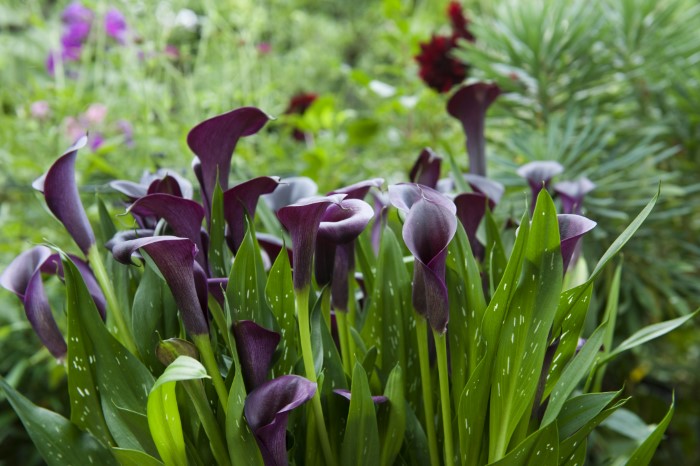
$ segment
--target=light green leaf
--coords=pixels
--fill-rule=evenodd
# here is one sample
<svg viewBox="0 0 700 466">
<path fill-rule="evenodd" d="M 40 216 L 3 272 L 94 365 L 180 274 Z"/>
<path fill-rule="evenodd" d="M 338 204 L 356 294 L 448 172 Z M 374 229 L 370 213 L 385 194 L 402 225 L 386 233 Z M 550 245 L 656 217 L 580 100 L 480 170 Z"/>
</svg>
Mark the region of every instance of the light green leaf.
<svg viewBox="0 0 700 466">
<path fill-rule="evenodd" d="M 225 242 L 225 227 L 223 197 L 223 192 L 219 183 L 218 179 L 212 195 L 211 206 L 211 218 L 209 230 L 209 263 L 214 277 L 227 277 L 228 251 Z"/>
<path fill-rule="evenodd" d="M 458 431 L 462 466 L 479 466 L 485 463 L 487 451 L 482 451 L 483 442 L 482 440 L 485 427 L 486 411 L 490 389 L 488 377 L 490 377 L 490 368 L 486 363 L 485 357 L 477 366 L 460 396 L 458 407 L 457 425 Z"/>
<path fill-rule="evenodd" d="M 562 463 L 568 462 L 572 456 L 576 454 L 577 448 L 588 436 L 592 430 L 618 409 L 626 403 L 630 399 L 628 398 L 619 401 L 609 408 L 599 413 L 587 422 L 572 435 L 566 439 L 562 440 L 559 446 L 559 462 Z M 551 423 L 550 425 L 556 425 L 556 423 Z"/>
<path fill-rule="evenodd" d="M 566 400 L 557 418 L 559 429 L 560 438 L 565 439 L 572 435 L 579 429 L 596 416 L 613 400 L 621 394 L 621 390 L 617 392 L 589 393 L 576 396 Z"/>
<path fill-rule="evenodd" d="M 406 428 L 406 405 L 404 393 L 404 386 L 403 373 L 400 366 L 397 364 L 390 374 L 384 393 L 389 402 L 380 405 L 379 418 L 381 442 L 381 457 L 380 464 L 383 466 L 389 466 L 393 465 L 404 441 L 404 435 Z"/>
<path fill-rule="evenodd" d="M 501 239 L 500 231 L 490 210 L 486 209 L 484 221 L 486 236 L 485 258 L 484 261 L 492 295 L 496 285 L 501 282 L 507 264 L 505 252 Z"/>
<path fill-rule="evenodd" d="M 0 386 L 4 391 L 10 404 L 19 417 L 37 449 L 49 466 L 55 466 L 90 464 L 109 466 L 117 466 L 117 462 L 114 458 L 109 449 L 89 433 L 81 431 L 74 423 L 56 413 L 37 406 L 13 389 L 4 379 L 0 377 Z"/>
<path fill-rule="evenodd" d="M 380 452 L 378 431 L 375 407 L 371 395 L 366 373 L 360 364 L 356 363 L 353 372 L 350 405 L 345 435 L 342 446 L 341 461 L 342 466 L 368 466 L 379 465 Z"/>
<path fill-rule="evenodd" d="M 286 247 L 283 247 L 270 270 L 265 290 L 267 302 L 280 327 L 280 343 L 277 350 L 282 354 L 273 369 L 274 376 L 292 373 L 299 354 L 297 331 L 297 322 L 295 318 L 295 297 L 293 288 L 292 271 Z"/>
<path fill-rule="evenodd" d="M 556 423 L 552 423 L 547 426 L 534 432 L 504 457 L 500 460 L 489 465 L 494 466 L 528 466 L 532 465 L 543 466 L 558 466 L 559 462 L 559 438 Z"/>
<path fill-rule="evenodd" d="M 649 464 L 673 416 L 675 407 L 675 395 L 667 413 L 662 420 L 638 448 L 634 452 L 625 465 L 632 466 L 645 466 Z"/>
<path fill-rule="evenodd" d="M 141 451 L 119 448 L 112 448 L 112 452 L 115 457 L 121 466 L 163 466 L 163 463 L 159 460 Z"/>
</svg>

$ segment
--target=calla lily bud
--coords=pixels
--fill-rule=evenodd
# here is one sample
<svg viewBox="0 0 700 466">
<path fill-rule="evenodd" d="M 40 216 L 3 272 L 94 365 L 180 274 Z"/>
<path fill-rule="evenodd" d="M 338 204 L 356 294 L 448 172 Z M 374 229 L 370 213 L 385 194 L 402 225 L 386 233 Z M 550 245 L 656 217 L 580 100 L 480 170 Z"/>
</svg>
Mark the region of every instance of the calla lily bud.
<svg viewBox="0 0 700 466">
<path fill-rule="evenodd" d="M 574 255 L 578 243 L 582 236 L 593 229 L 597 223 L 583 216 L 572 214 L 561 214 L 557 216 L 559 225 L 561 244 L 561 250 L 563 261 L 563 270 L 566 271 Z"/>
<path fill-rule="evenodd" d="M 402 232 L 404 241 L 415 258 L 412 299 L 414 307 L 418 313 L 427 319 L 433 329 L 439 332 L 445 332 L 449 318 L 449 311 L 447 289 L 445 282 L 445 275 L 447 248 L 457 230 L 457 220 L 454 213 L 441 205 L 422 198 L 412 206 L 406 218 Z"/>
<path fill-rule="evenodd" d="M 194 344 L 186 340 L 175 338 L 160 341 L 156 348 L 156 356 L 163 365 L 168 366 L 180 356 L 185 355 L 199 361 L 199 352 Z"/>
<path fill-rule="evenodd" d="M 75 162 L 78 150 L 87 144 L 87 136 L 82 136 L 74 145 L 67 149 L 51 167 L 48 172 L 33 183 L 33 187 L 43 193 L 49 210 L 59 219 L 83 253 L 87 255 L 90 248 L 95 242 L 95 237 L 80 198 L 75 178 Z"/>
<path fill-rule="evenodd" d="M 302 377 L 294 375 L 285 375 L 264 383 L 249 394 L 245 401 L 244 411 L 246 419 L 256 439 L 266 466 L 286 466 L 288 462 L 286 446 L 286 430 L 289 412 L 305 403 L 313 397 L 317 389 L 317 384 Z"/>
<path fill-rule="evenodd" d="M 457 217 L 462 224 L 469 240 L 472 251 L 476 257 L 483 257 L 484 246 L 477 240 L 477 230 L 485 214 L 487 206 L 490 200 L 484 195 L 480 193 L 465 193 L 455 197 L 454 202 L 457 207 Z"/>
<path fill-rule="evenodd" d="M 442 158 L 437 155 L 431 148 L 425 148 L 419 155 L 409 174 L 409 178 L 411 182 L 427 186 L 432 188 L 436 188 L 438 183 Z"/>
<path fill-rule="evenodd" d="M 187 142 L 190 148 L 199 160 L 200 167 L 198 177 L 201 184 L 202 197 L 207 212 L 210 212 L 211 200 L 217 179 L 223 191 L 228 190 L 228 178 L 230 170 L 232 156 L 239 139 L 256 133 L 266 124 L 270 117 L 260 110 L 254 107 L 242 107 L 201 122 L 190 131 L 187 138 Z"/>
<path fill-rule="evenodd" d="M 271 367 L 273 357 L 280 340 L 280 334 L 260 326 L 252 321 L 244 320 L 235 323 L 232 328 L 241 365 L 245 384 L 248 391 L 252 391 L 266 381 Z"/>
<path fill-rule="evenodd" d="M 518 168 L 517 173 L 521 177 L 526 179 L 532 191 L 532 204 L 531 208 L 534 209 L 538 195 L 541 189 L 548 189 L 551 179 L 555 176 L 563 172 L 563 166 L 555 161 L 535 161 L 526 164 Z"/>
<path fill-rule="evenodd" d="M 280 221 L 289 232 L 291 237 L 294 262 L 293 280 L 295 290 L 301 290 L 309 286 L 311 281 L 312 260 L 315 248 L 316 237 L 321 220 L 329 204 L 338 203 L 346 196 L 340 193 L 332 196 L 308 198 L 297 203 L 281 208 L 277 213 Z"/>
<path fill-rule="evenodd" d="M 472 174 L 486 176 L 486 161 L 484 127 L 486 112 L 490 106 L 501 93 L 500 89 L 496 84 L 476 83 L 460 88 L 450 99 L 446 107 L 449 114 L 460 121 L 466 136 L 466 144 L 469 160 L 469 169 Z"/>
</svg>

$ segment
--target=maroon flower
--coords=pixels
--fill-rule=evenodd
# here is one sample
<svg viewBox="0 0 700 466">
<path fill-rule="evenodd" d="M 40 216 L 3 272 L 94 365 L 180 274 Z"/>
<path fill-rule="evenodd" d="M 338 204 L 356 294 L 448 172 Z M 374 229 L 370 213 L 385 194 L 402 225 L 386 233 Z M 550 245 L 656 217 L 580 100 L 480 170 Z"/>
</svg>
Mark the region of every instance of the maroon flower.
<svg viewBox="0 0 700 466">
<path fill-rule="evenodd" d="M 451 1 L 448 6 L 447 11 L 447 16 L 449 17 L 453 32 L 453 37 L 459 37 L 470 41 L 474 41 L 474 37 L 468 29 L 469 21 L 464 15 L 462 7 L 460 3 L 455 1 Z"/>
<path fill-rule="evenodd" d="M 318 94 L 301 92 L 295 95 L 291 98 L 287 108 L 284 113 L 286 115 L 294 114 L 295 115 L 303 115 L 318 97 Z M 293 130 L 292 135 L 295 140 L 302 142 L 306 140 L 306 133 L 299 128 L 295 127 Z"/>
</svg>

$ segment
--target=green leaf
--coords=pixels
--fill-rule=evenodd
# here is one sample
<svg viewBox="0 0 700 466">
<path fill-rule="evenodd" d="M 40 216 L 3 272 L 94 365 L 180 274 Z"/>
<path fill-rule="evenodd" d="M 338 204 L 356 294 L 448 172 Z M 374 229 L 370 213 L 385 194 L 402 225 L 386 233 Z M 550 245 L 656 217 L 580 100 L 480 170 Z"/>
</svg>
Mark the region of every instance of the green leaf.
<svg viewBox="0 0 700 466">
<path fill-rule="evenodd" d="M 121 466 L 163 466 L 163 463 L 159 460 L 141 451 L 119 448 L 112 448 L 112 452 L 114 456 L 118 461 Z"/>
<path fill-rule="evenodd" d="M 493 466 L 528 466 L 532 465 L 543 466 L 558 466 L 559 462 L 559 438 L 556 423 L 552 423 L 547 426 L 534 432 L 503 458 L 497 462 L 489 463 Z"/>
<path fill-rule="evenodd" d="M 629 398 L 619 401 L 609 408 L 599 413 L 587 422 L 571 436 L 562 441 L 559 446 L 559 462 L 562 463 L 568 462 L 572 456 L 576 454 L 577 448 L 587 438 L 591 431 L 613 413 L 627 402 Z M 551 423 L 550 425 L 556 425 L 556 423 Z"/>
<path fill-rule="evenodd" d="M 558 305 L 562 286 L 562 261 L 557 216 L 554 204 L 546 190 L 540 190 L 527 243 L 521 278 L 514 295 L 508 306 L 508 313 L 500 333 L 497 356 L 494 362 L 491 396 L 489 459 L 494 461 L 503 455 L 521 418 L 529 414 L 542 370 L 544 355 L 548 345 L 548 338 Z"/>
<path fill-rule="evenodd" d="M 489 279 L 489 284 L 493 294 L 494 287 L 501 282 L 507 264 L 505 252 L 501 239 L 500 231 L 490 210 L 486 209 L 484 221 L 486 236 L 485 258 L 484 263 L 486 267 L 486 272 Z"/>
<path fill-rule="evenodd" d="M 255 232 L 251 222 L 247 221 L 248 228 L 246 234 L 235 258 L 232 266 L 226 291 L 226 298 L 230 308 L 232 322 L 243 320 L 251 320 L 268 329 L 275 329 L 277 326 L 273 316 L 263 296 L 266 280 L 258 243 L 255 237 Z"/>
<path fill-rule="evenodd" d="M 265 291 L 267 302 L 280 327 L 280 343 L 278 347 L 281 356 L 273 368 L 273 376 L 288 374 L 292 373 L 299 354 L 297 324 L 295 317 L 295 297 L 293 287 L 292 271 L 286 248 L 283 247 L 270 270 Z"/>
<path fill-rule="evenodd" d="M 353 372 L 350 405 L 345 435 L 342 446 L 341 461 L 342 466 L 357 466 L 378 465 L 380 456 L 379 438 L 375 407 L 371 395 L 366 373 L 360 364 L 356 363 Z"/>
<path fill-rule="evenodd" d="M 563 405 L 557 418 L 559 429 L 560 438 L 565 439 L 572 435 L 579 429 L 596 416 L 614 399 L 620 395 L 621 391 L 616 392 L 588 393 L 573 397 L 567 400 Z"/>
<path fill-rule="evenodd" d="M 187 458 L 184 438 L 176 396 L 176 382 L 157 383 L 149 395 L 147 408 L 148 414 L 148 424 L 157 449 L 166 466 L 187 466 Z"/>
<path fill-rule="evenodd" d="M 649 464 L 673 416 L 675 408 L 675 394 L 674 397 L 667 413 L 662 420 L 643 442 L 634 452 L 625 465 L 632 466 L 645 466 Z"/>
<path fill-rule="evenodd" d="M 406 403 L 406 423 L 405 440 L 401 455 L 402 458 L 408 458 L 411 466 L 424 466 L 430 464 L 429 451 L 426 435 L 420 422 L 415 413 L 408 403 Z"/>
<path fill-rule="evenodd" d="M 400 366 L 397 364 L 390 374 L 384 391 L 384 395 L 388 399 L 387 403 L 380 405 L 379 412 L 379 428 L 381 440 L 381 455 L 380 464 L 383 466 L 389 466 L 393 465 L 404 441 L 404 436 L 406 429 L 406 405 L 404 391 L 404 386 L 403 373 Z"/>
<path fill-rule="evenodd" d="M 211 218 L 209 230 L 209 264 L 214 277 L 227 277 L 227 261 L 228 250 L 225 243 L 225 227 L 223 197 L 223 192 L 219 183 L 218 179 L 212 195 L 211 214 Z"/>
<path fill-rule="evenodd" d="M 457 424 L 462 466 L 479 466 L 485 463 L 486 450 L 482 452 L 483 440 L 483 435 L 485 427 L 486 411 L 490 389 L 489 378 L 491 368 L 486 363 L 485 357 L 477 366 L 470 377 L 468 382 L 461 393 L 458 408 Z"/>
<path fill-rule="evenodd" d="M 372 249 L 371 236 L 371 228 L 367 228 L 363 233 L 356 241 L 356 251 L 357 261 L 359 265 L 359 269 L 362 273 L 365 289 L 368 296 L 372 296 L 374 292 L 376 267 L 377 265 L 377 260 Z M 378 219 L 374 221 L 380 221 Z"/>
<path fill-rule="evenodd" d="M 670 320 L 648 326 L 636 332 L 630 337 L 621 343 L 598 364 L 607 362 L 623 352 L 664 335 L 679 327 L 700 313 L 700 309 L 696 309 L 693 313 Z"/>
<path fill-rule="evenodd" d="M 566 367 L 551 393 L 548 405 L 542 421 L 543 426 L 555 420 L 568 397 L 574 390 L 583 377 L 587 376 L 596 359 L 599 357 L 598 351 L 602 345 L 607 327 L 607 322 L 605 322 L 591 335 L 581 350 Z"/>
<path fill-rule="evenodd" d="M 10 404 L 19 417 L 37 449 L 49 466 L 63 466 L 67 464 L 91 464 L 109 466 L 117 466 L 117 462 L 114 458 L 109 449 L 89 433 L 81 431 L 75 424 L 58 414 L 35 405 L 11 387 L 4 379 L 0 377 L 0 386 L 4 391 Z"/>
<path fill-rule="evenodd" d="M 115 226 L 111 216 L 106 206 L 100 196 L 98 194 L 97 201 L 101 238 L 104 244 L 105 243 L 112 238 L 118 232 Z"/>
</svg>

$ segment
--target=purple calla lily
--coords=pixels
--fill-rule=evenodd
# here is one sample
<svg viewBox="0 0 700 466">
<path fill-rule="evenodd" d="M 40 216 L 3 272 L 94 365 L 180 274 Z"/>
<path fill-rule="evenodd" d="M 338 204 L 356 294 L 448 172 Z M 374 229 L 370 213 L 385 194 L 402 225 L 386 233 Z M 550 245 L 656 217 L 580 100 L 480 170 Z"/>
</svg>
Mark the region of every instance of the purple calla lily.
<svg viewBox="0 0 700 466">
<path fill-rule="evenodd" d="M 249 394 L 245 401 L 244 411 L 247 422 L 253 432 L 262 454 L 265 466 L 286 466 L 288 462 L 286 447 L 286 429 L 289 412 L 305 403 L 313 397 L 317 389 L 317 384 L 299 376 L 293 375 L 285 375 L 263 384 Z"/>
<path fill-rule="evenodd" d="M 228 278 L 207 278 L 207 285 L 208 293 L 214 297 L 223 309 L 225 302 L 225 291 L 227 287 L 228 283 Z"/>
<path fill-rule="evenodd" d="M 255 107 L 242 107 L 206 120 L 200 123 L 189 132 L 187 142 L 190 148 L 199 160 L 200 165 L 198 178 L 201 183 L 202 197 L 207 212 L 210 212 L 211 199 L 217 179 L 223 191 L 228 190 L 228 179 L 232 156 L 239 139 L 257 133 L 271 117 Z"/>
<path fill-rule="evenodd" d="M 431 148 L 424 148 L 421 152 L 409 173 L 409 178 L 411 182 L 427 186 L 431 188 L 436 188 L 439 178 L 442 159 Z"/>
<path fill-rule="evenodd" d="M 561 214 L 557 216 L 559 225 L 561 244 L 561 250 L 563 261 L 563 271 L 566 272 L 582 236 L 593 229 L 597 225 L 594 221 L 582 216 L 573 214 Z"/>
<path fill-rule="evenodd" d="M 433 203 L 438 204 L 452 213 L 456 214 L 456 207 L 452 201 L 446 196 L 438 191 L 429 187 L 412 183 L 400 183 L 389 186 L 389 199 L 392 205 L 405 213 L 409 212 L 413 205 L 421 200 L 426 200 Z"/>
<path fill-rule="evenodd" d="M 263 255 L 263 262 L 267 271 L 284 247 L 287 253 L 290 263 L 293 268 L 293 257 L 292 250 L 288 247 L 286 247 L 283 241 L 279 238 L 273 235 L 262 233 L 256 233 L 256 236 Z"/>
<path fill-rule="evenodd" d="M 273 356 L 278 344 L 280 340 L 280 334 L 260 326 L 252 321 L 244 320 L 235 323 L 232 328 L 241 365 L 244 380 L 246 387 L 249 392 L 255 389 L 266 381 L 270 370 Z"/>
<path fill-rule="evenodd" d="M 334 389 L 333 392 L 338 395 L 350 401 L 351 399 L 351 392 L 346 389 Z M 371 397 L 375 405 L 384 403 L 388 401 L 388 397 L 381 395 Z"/>
<path fill-rule="evenodd" d="M 484 247 L 478 240 L 476 235 L 479 226 L 485 214 L 487 206 L 490 201 L 488 197 L 480 193 L 465 193 L 457 196 L 454 200 L 457 210 L 456 214 L 463 226 L 469 240 L 472 251 L 476 257 L 483 258 Z"/>
<path fill-rule="evenodd" d="M 484 125 L 486 112 L 490 106 L 501 93 L 500 89 L 496 84 L 477 83 L 460 88 L 449 100 L 446 108 L 449 114 L 460 121 L 467 139 L 466 144 L 469 160 L 469 169 L 472 174 L 486 176 L 486 163 L 485 148 Z"/>
<path fill-rule="evenodd" d="M 472 174 L 463 174 L 464 178 L 474 192 L 482 194 L 489 199 L 489 206 L 491 210 L 499 203 L 505 191 L 505 187 L 500 183 L 483 176 Z"/>
<path fill-rule="evenodd" d="M 518 168 L 517 173 L 521 177 L 526 179 L 532 191 L 532 198 L 531 209 L 533 210 L 536 203 L 537 197 L 541 189 L 548 189 L 551 179 L 555 176 L 563 172 L 563 166 L 555 161 L 535 161 L 526 164 Z"/>
<path fill-rule="evenodd" d="M 372 178 L 374 179 L 365 180 L 330 192 L 328 195 L 337 194 L 344 194 L 346 195 L 345 199 L 364 199 L 367 194 L 372 187 L 380 188 L 384 182 L 384 178 Z"/>
<path fill-rule="evenodd" d="M 204 210 L 200 204 L 194 201 L 168 194 L 150 194 L 138 199 L 129 207 L 128 212 L 135 214 L 140 217 L 154 216 L 165 220 L 176 236 L 190 239 L 196 246 L 198 250 L 196 260 L 207 270 L 207 261 L 201 233 L 202 222 L 205 215 Z"/>
<path fill-rule="evenodd" d="M 51 167 L 48 172 L 33 183 L 33 187 L 43 193 L 49 210 L 58 218 L 86 256 L 91 247 L 95 242 L 95 237 L 80 198 L 75 178 L 75 160 L 79 149 L 85 147 L 88 138 L 84 135 L 74 145 L 67 149 Z"/>
<path fill-rule="evenodd" d="M 317 233 L 321 219 L 330 204 L 341 202 L 345 196 L 344 194 L 337 194 L 330 196 L 308 198 L 297 203 L 281 208 L 277 213 L 279 219 L 291 235 L 294 262 L 293 281 L 295 290 L 302 290 L 308 287 L 311 281 L 312 260 Z"/>
<path fill-rule="evenodd" d="M 316 276 L 317 282 L 321 287 L 332 281 L 333 285 L 332 293 L 336 310 L 347 310 L 347 283 L 349 270 L 354 267 L 354 241 L 364 230 L 374 216 L 374 211 L 370 205 L 360 199 L 345 199 L 337 204 L 332 204 L 328 206 L 321 219 L 317 236 L 315 260 L 316 260 Z"/>
<path fill-rule="evenodd" d="M 563 181 L 554 185 L 554 190 L 560 198 L 562 205 L 562 210 L 564 214 L 580 214 L 583 200 L 585 196 L 596 188 L 596 185 L 585 176 L 573 181 Z"/>
<path fill-rule="evenodd" d="M 447 247 L 456 232 L 457 226 L 457 220 L 454 213 L 441 205 L 422 198 L 412 206 L 406 218 L 402 232 L 404 241 L 415 258 L 412 299 L 414 307 L 418 313 L 427 319 L 433 329 L 438 332 L 445 333 L 449 317 L 449 310 L 445 274 Z"/>
<path fill-rule="evenodd" d="M 251 221 L 254 219 L 257 205 L 260 196 L 271 193 L 276 189 L 280 182 L 279 177 L 271 177 L 263 176 L 239 184 L 223 193 L 224 216 L 227 226 L 227 232 L 226 236 L 232 251 L 236 254 L 245 236 L 246 223 L 245 218 L 246 214 L 250 217 Z"/>
<path fill-rule="evenodd" d="M 263 198 L 271 210 L 276 213 L 282 208 L 293 204 L 302 199 L 316 195 L 318 191 L 318 187 L 312 179 L 305 177 L 290 177 L 281 179 L 279 185 L 273 193 L 263 196 Z"/>
<path fill-rule="evenodd" d="M 151 229 L 130 229 L 132 230 L 119 231 L 110 239 L 105 243 L 105 247 L 111 252 L 116 244 L 135 239 L 154 236 L 155 230 Z"/>
<path fill-rule="evenodd" d="M 192 335 L 208 334 L 208 322 L 205 314 L 207 298 L 207 286 L 206 277 L 194 260 L 197 254 L 197 247 L 191 240 L 172 236 L 158 236 L 147 238 L 141 238 L 116 244 L 113 249 L 114 258 L 118 261 L 127 264 L 132 263 L 132 256 L 138 249 L 142 249 L 149 255 L 160 271 L 167 283 L 180 310 L 185 327 Z"/>
</svg>

